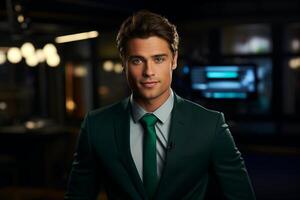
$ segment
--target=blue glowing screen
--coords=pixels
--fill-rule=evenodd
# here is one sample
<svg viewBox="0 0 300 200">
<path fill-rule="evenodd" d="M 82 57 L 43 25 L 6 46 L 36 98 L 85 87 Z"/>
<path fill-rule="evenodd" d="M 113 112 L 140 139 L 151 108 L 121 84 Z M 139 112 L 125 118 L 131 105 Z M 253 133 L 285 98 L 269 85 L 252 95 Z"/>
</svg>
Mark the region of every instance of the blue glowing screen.
<svg viewBox="0 0 300 200">
<path fill-rule="evenodd" d="M 193 90 L 200 91 L 203 97 L 207 98 L 224 99 L 247 99 L 248 97 L 256 92 L 256 85 L 257 80 L 256 73 L 256 69 L 255 65 L 205 65 L 203 66 L 193 66 L 190 71 L 192 88 Z"/>
</svg>

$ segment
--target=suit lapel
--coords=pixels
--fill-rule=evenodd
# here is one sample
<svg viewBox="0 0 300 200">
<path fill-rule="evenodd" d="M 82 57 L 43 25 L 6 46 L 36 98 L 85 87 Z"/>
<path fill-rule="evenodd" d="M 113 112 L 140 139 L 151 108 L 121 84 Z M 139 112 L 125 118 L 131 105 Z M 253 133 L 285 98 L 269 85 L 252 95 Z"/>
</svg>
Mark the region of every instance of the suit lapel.
<svg viewBox="0 0 300 200">
<path fill-rule="evenodd" d="M 140 178 L 134 162 L 131 154 L 130 147 L 130 105 L 129 98 L 128 98 L 122 102 L 119 110 L 116 115 L 114 122 L 115 128 L 115 135 L 118 147 L 120 158 L 129 175 L 129 176 L 140 194 L 144 199 L 145 197 L 145 192 L 143 184 Z"/>
<path fill-rule="evenodd" d="M 170 132 L 168 142 L 168 147 L 171 147 L 170 148 L 166 153 L 166 159 L 162 174 L 156 194 L 158 195 L 168 187 L 168 182 L 167 178 L 170 177 L 171 165 L 175 163 L 177 158 L 176 153 L 173 148 L 176 148 L 176 141 L 181 141 L 183 136 L 185 135 L 181 133 L 184 133 L 186 129 L 185 124 L 184 111 L 182 106 L 183 100 L 183 99 L 174 93 L 174 106 L 172 112 Z"/>
</svg>

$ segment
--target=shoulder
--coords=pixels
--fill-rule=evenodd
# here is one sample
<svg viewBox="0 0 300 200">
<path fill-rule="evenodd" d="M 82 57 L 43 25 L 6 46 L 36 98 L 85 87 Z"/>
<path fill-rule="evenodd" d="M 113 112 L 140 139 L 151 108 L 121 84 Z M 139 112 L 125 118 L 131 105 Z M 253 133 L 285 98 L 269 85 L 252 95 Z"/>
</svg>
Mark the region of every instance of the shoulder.
<svg viewBox="0 0 300 200">
<path fill-rule="evenodd" d="M 224 115 L 219 111 L 213 110 L 205 107 L 197 103 L 187 99 L 180 97 L 179 97 L 177 105 L 178 108 L 187 114 L 198 116 L 201 116 L 202 120 L 205 116 L 205 118 L 213 118 L 217 119 L 222 115 Z"/>
</svg>

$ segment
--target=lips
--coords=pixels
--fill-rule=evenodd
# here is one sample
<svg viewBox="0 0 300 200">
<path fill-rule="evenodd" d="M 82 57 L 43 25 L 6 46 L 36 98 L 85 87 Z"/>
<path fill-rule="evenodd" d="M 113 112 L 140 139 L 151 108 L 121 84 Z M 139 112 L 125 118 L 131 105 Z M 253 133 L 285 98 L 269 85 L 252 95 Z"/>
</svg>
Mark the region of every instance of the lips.
<svg viewBox="0 0 300 200">
<path fill-rule="evenodd" d="M 155 87 L 158 83 L 158 81 L 144 81 L 146 82 L 141 82 L 142 85 L 147 88 L 151 88 Z"/>
</svg>

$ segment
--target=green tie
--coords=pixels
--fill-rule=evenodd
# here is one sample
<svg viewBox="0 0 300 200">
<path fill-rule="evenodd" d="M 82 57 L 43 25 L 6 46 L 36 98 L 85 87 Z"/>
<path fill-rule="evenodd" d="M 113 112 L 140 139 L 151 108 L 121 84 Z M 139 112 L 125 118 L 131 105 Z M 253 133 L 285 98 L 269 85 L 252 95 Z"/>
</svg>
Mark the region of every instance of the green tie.
<svg viewBox="0 0 300 200">
<path fill-rule="evenodd" d="M 150 199 L 154 197 L 155 192 L 158 182 L 157 173 L 157 169 L 156 148 L 156 135 L 155 128 L 154 126 L 157 121 L 157 117 L 152 114 L 145 114 L 141 119 L 141 124 L 143 125 L 145 132 L 144 138 L 143 155 L 143 181 L 145 189 Z"/>
</svg>

